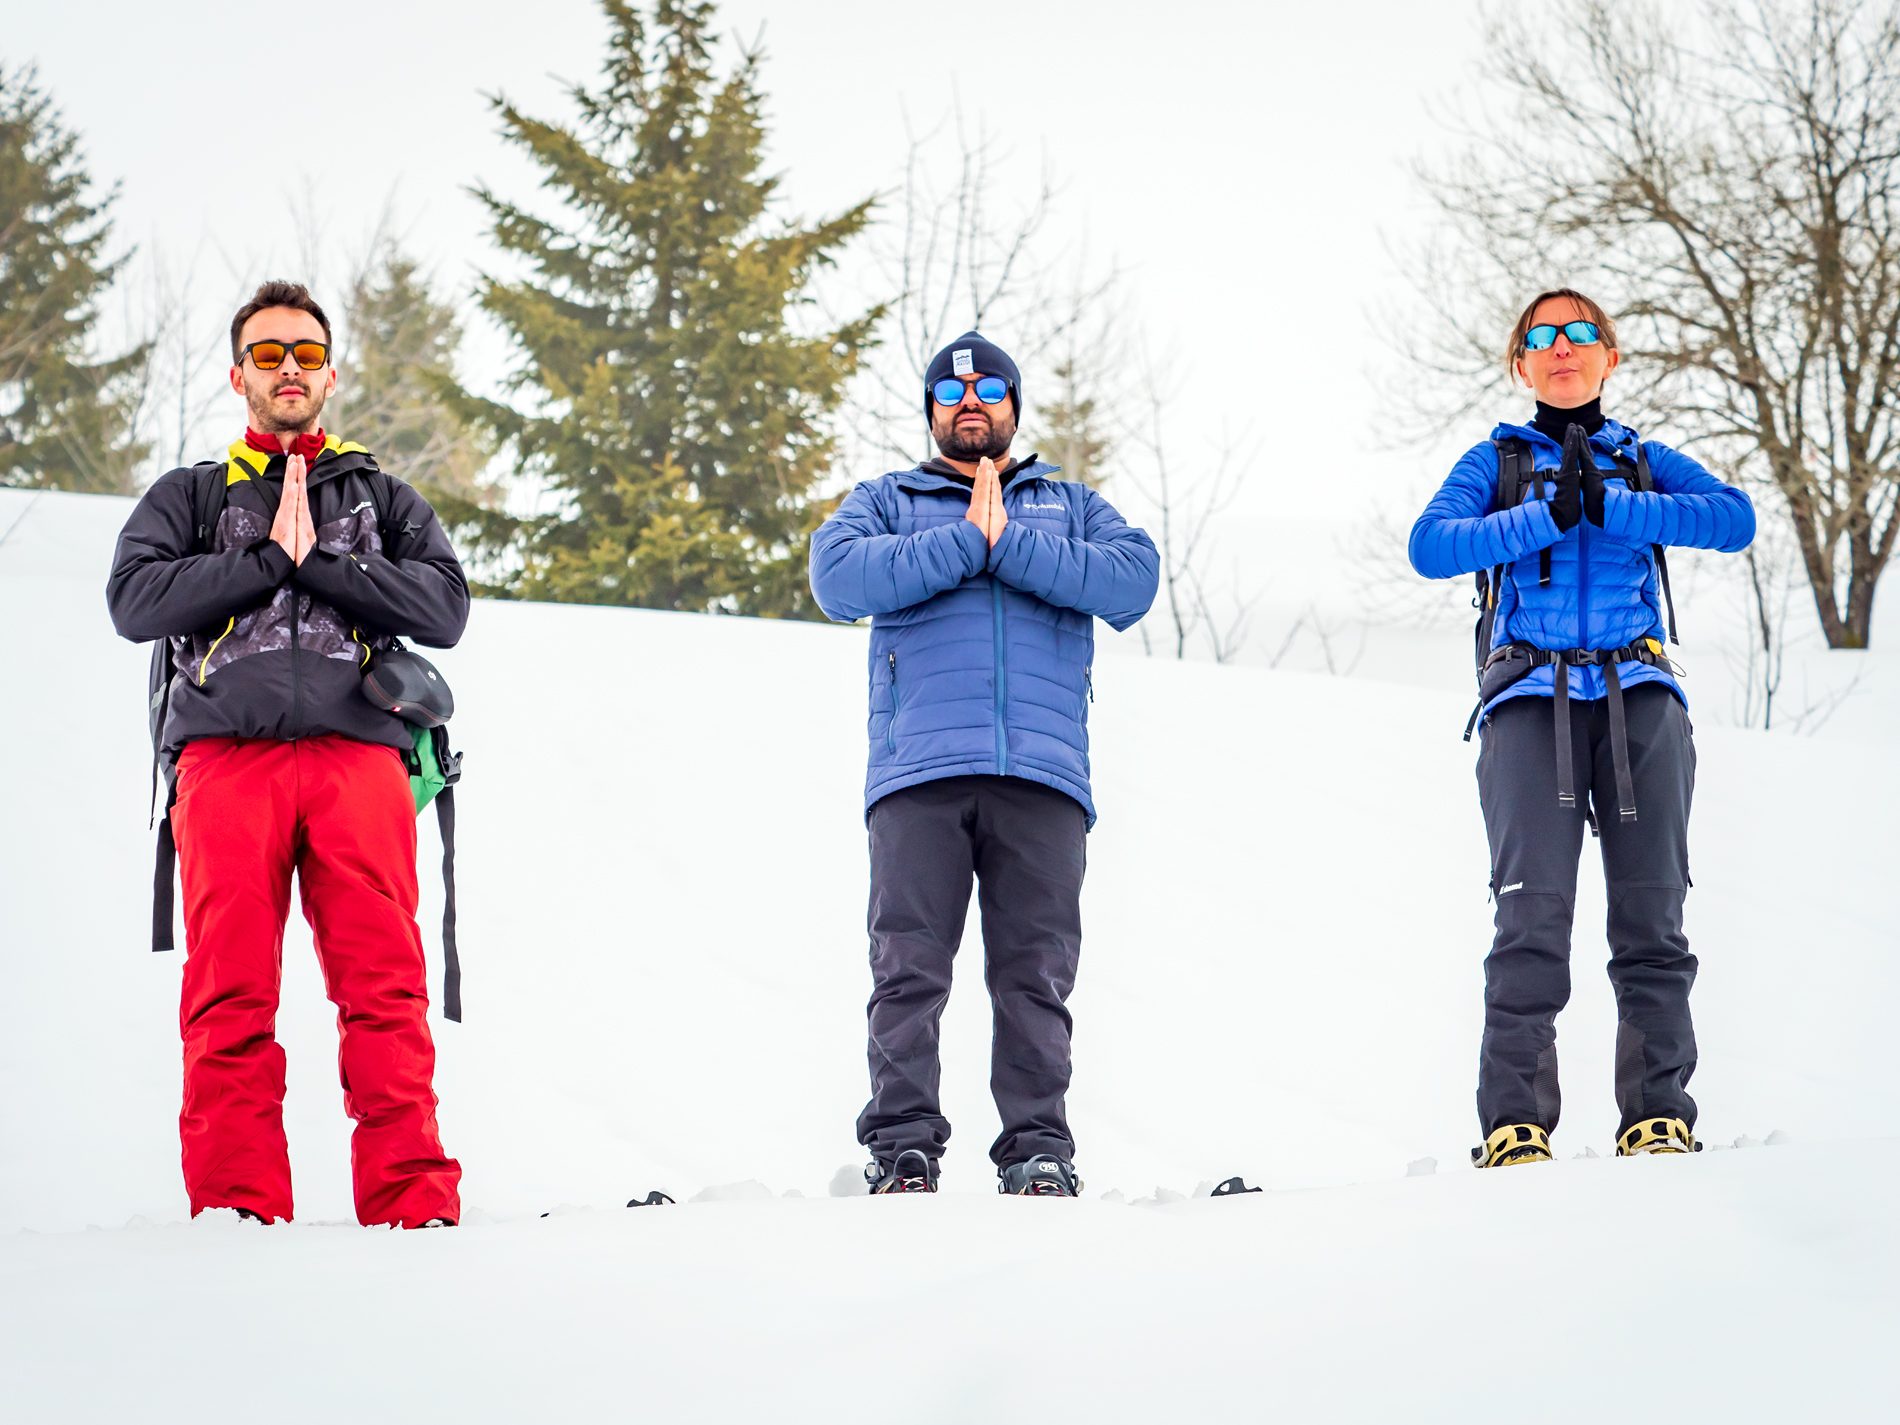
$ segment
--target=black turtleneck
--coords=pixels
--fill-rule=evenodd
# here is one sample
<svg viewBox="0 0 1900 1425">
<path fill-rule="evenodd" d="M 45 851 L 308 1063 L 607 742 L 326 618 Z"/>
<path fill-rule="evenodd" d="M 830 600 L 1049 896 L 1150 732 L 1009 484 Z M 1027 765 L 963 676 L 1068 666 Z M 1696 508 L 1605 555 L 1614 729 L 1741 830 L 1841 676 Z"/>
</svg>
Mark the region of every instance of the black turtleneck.
<svg viewBox="0 0 1900 1425">
<path fill-rule="evenodd" d="M 1596 434 L 1605 425 L 1605 418 L 1601 411 L 1601 396 L 1572 409 L 1553 407 L 1541 401 L 1536 401 L 1536 413 L 1530 425 L 1562 445 L 1568 425 L 1579 424 L 1588 436 Z"/>
</svg>

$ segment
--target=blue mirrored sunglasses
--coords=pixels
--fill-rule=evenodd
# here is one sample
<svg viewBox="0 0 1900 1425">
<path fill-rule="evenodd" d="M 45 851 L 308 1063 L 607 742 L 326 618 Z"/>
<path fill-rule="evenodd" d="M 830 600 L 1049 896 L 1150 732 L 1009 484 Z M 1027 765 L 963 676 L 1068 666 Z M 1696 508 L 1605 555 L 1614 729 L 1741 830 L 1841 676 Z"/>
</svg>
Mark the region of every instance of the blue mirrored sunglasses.
<svg viewBox="0 0 1900 1425">
<path fill-rule="evenodd" d="M 1523 345 L 1526 351 L 1539 351 L 1553 346 L 1560 329 L 1571 346 L 1595 345 L 1601 339 L 1598 325 L 1588 321 L 1573 321 L 1560 326 L 1543 324 L 1531 327 L 1525 334 Z"/>
<path fill-rule="evenodd" d="M 932 386 L 932 396 L 937 404 L 944 407 L 955 407 L 963 401 L 967 389 L 972 385 L 980 402 L 986 405 L 998 405 L 1009 397 L 1009 384 L 1004 378 L 989 376 L 969 382 L 956 378 L 942 378 Z"/>
</svg>

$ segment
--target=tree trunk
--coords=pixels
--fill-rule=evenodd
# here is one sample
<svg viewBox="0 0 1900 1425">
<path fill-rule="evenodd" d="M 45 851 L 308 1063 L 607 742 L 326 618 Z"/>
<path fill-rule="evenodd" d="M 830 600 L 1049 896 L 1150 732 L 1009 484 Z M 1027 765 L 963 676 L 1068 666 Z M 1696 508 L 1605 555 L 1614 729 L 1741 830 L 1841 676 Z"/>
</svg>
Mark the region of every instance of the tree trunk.
<svg viewBox="0 0 1900 1425">
<path fill-rule="evenodd" d="M 1870 647 L 1870 631 L 1872 608 L 1879 567 L 1870 563 L 1864 565 L 1857 559 L 1850 570 L 1845 641 L 1841 643 L 1830 642 L 1830 647 L 1864 649 Z"/>
<path fill-rule="evenodd" d="M 1790 498 L 1788 515 L 1796 533 L 1804 570 L 1814 599 L 1817 615 L 1829 648 L 1834 649 L 1866 646 L 1852 641 L 1848 620 L 1843 618 L 1836 596 L 1832 563 L 1822 547 L 1814 518 L 1802 498 Z"/>
</svg>

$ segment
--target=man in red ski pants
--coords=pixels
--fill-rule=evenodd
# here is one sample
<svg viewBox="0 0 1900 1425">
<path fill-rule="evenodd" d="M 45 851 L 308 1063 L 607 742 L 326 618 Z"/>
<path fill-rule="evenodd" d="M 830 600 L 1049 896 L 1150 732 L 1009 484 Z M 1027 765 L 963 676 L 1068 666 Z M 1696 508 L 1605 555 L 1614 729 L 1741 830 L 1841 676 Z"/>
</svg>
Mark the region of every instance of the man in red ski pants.
<svg viewBox="0 0 1900 1425">
<path fill-rule="evenodd" d="M 361 670 L 373 650 L 399 637 L 442 648 L 458 641 L 469 611 L 465 576 L 429 504 L 410 487 L 380 472 L 366 449 L 324 434 L 318 418 L 336 383 L 327 317 L 302 285 L 266 282 L 232 321 L 232 388 L 247 399 L 250 428 L 217 466 L 175 470 L 152 485 L 122 530 L 107 594 L 116 628 L 133 640 L 168 639 L 171 658 L 160 755 L 177 759 L 170 824 L 176 843 L 188 941 L 180 1015 L 184 1052 L 182 1163 L 192 1213 L 226 1207 L 266 1223 L 293 1217 L 292 1186 L 282 1116 L 286 1061 L 274 1033 L 293 869 L 338 1023 L 357 1217 L 365 1225 L 437 1226 L 458 1222 L 460 1165 L 445 1155 L 438 1135 L 423 948 L 417 925 L 416 809 L 401 751 L 411 743 L 409 726 L 362 695 Z M 200 529 L 201 494 L 208 482 L 223 484 L 222 509 Z"/>
</svg>

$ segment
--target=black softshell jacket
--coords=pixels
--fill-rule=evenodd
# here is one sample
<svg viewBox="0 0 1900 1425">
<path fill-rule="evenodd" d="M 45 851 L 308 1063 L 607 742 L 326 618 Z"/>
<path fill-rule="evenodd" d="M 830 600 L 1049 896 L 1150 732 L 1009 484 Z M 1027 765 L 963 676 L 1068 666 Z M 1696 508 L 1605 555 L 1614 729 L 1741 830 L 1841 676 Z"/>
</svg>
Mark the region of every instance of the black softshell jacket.
<svg viewBox="0 0 1900 1425">
<path fill-rule="evenodd" d="M 195 551 L 192 468 L 173 470 L 145 493 L 121 532 L 106 593 L 116 631 L 130 640 L 175 639 L 169 711 L 159 744 L 171 756 L 193 739 L 208 737 L 292 739 L 333 733 L 401 749 L 412 743 L 409 725 L 363 698 L 360 673 L 372 649 L 395 637 L 442 649 L 458 642 L 470 611 L 466 578 L 431 506 L 409 485 L 385 476 L 392 499 L 384 514 L 392 548 L 385 551 L 370 479 L 377 467 L 370 452 L 332 438 L 306 474 L 316 545 L 299 567 L 269 536 L 282 488 L 285 458 L 232 445 L 225 470 L 226 499 L 205 553 Z"/>
</svg>

